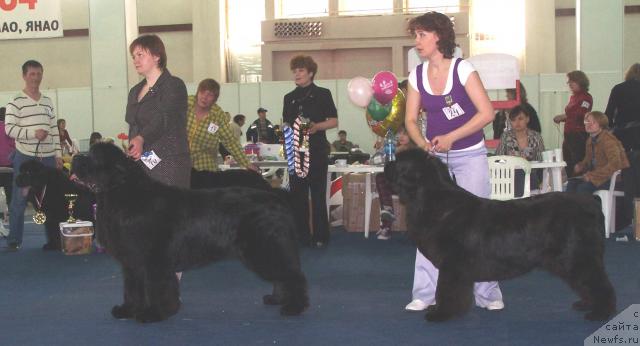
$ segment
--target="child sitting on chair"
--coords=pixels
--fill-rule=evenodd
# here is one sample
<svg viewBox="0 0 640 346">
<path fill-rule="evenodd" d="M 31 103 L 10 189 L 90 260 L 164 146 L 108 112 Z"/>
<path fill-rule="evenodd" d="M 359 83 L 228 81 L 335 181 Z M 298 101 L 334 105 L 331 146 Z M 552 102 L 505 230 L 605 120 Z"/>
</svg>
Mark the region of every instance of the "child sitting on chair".
<svg viewBox="0 0 640 346">
<path fill-rule="evenodd" d="M 391 185 L 387 180 L 384 173 L 378 173 L 375 177 L 377 192 L 379 197 L 380 211 L 380 227 L 377 233 L 377 239 L 386 240 L 390 238 L 392 226 L 396 218 L 393 206 L 393 203 Z M 400 125 L 397 130 L 396 137 L 397 142 L 396 149 L 396 153 L 411 148 L 415 147 L 415 145 L 411 140 L 406 131 L 404 125 Z M 377 150 L 383 150 L 383 141 L 379 139 L 374 146 Z"/>
</svg>

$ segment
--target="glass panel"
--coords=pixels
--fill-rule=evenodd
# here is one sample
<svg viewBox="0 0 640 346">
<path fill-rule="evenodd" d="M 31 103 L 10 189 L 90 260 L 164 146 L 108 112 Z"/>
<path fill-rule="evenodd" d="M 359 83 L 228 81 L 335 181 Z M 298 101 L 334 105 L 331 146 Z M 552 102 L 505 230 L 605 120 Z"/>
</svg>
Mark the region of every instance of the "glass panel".
<svg viewBox="0 0 640 346">
<path fill-rule="evenodd" d="M 431 11 L 446 13 L 454 13 L 460 11 L 460 0 L 407 0 L 407 12 L 412 13 L 425 13 Z"/>
<path fill-rule="evenodd" d="M 227 59 L 227 68 L 228 82 L 260 82 L 262 77 L 261 58 L 261 23 L 265 18 L 265 11 L 264 0 L 245 0 L 241 1 L 227 1 L 228 24 L 226 45 Z M 246 11 L 249 7 L 252 11 Z"/>
<path fill-rule="evenodd" d="M 339 15 L 366 15 L 385 14 L 389 14 L 393 13 L 393 0 L 370 0 L 366 1 L 358 0 L 339 0 Z"/>
<path fill-rule="evenodd" d="M 328 16 L 328 0 L 315 0 L 311 1 L 303 0 L 278 0 L 276 3 L 276 11 L 275 18 L 291 18 L 314 17 Z"/>
</svg>

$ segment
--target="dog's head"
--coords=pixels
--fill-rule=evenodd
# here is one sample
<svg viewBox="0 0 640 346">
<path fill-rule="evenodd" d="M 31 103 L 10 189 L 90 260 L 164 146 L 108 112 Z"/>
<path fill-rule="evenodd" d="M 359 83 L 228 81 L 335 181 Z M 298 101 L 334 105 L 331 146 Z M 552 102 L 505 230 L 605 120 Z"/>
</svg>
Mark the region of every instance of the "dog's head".
<svg viewBox="0 0 640 346">
<path fill-rule="evenodd" d="M 16 186 L 23 188 L 32 188 L 37 191 L 42 190 L 48 181 L 48 174 L 47 172 L 49 168 L 40 161 L 35 159 L 26 161 L 20 166 L 18 175 L 16 177 Z"/>
<path fill-rule="evenodd" d="M 88 155 L 75 155 L 72 164 L 72 172 L 79 182 L 87 186 L 96 192 L 108 190 L 123 183 L 126 179 L 128 172 L 137 171 L 133 163 L 120 148 L 113 144 L 109 143 L 96 143 L 91 148 Z"/>
<path fill-rule="evenodd" d="M 391 182 L 394 190 L 399 195 L 402 200 L 410 199 L 424 190 L 438 190 L 445 189 L 455 184 L 451 178 L 447 167 L 436 157 L 421 149 L 411 149 L 396 154 L 396 161 L 392 162 L 386 164 L 384 172 L 387 180 Z"/>
</svg>

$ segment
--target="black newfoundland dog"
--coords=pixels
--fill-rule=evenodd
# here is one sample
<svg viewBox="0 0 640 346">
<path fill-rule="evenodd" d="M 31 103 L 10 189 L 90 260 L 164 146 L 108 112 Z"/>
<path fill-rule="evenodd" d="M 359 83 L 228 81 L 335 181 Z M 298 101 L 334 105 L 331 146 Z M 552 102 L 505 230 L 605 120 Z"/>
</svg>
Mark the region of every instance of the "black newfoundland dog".
<svg viewBox="0 0 640 346">
<path fill-rule="evenodd" d="M 466 312 L 472 304 L 474 282 L 505 280 L 524 274 L 535 268 L 542 268 L 558 276 L 568 283 L 581 299 L 572 305 L 576 310 L 587 311 L 585 318 L 591 320 L 606 320 L 615 313 L 616 300 L 614 290 L 605 271 L 603 260 L 604 246 L 602 236 L 604 228 L 603 216 L 599 207 L 592 197 L 565 193 L 550 193 L 519 200 L 497 201 L 479 198 L 456 185 L 450 177 L 447 167 L 437 158 L 422 150 L 414 149 L 397 154 L 397 161 L 385 166 L 385 174 L 407 209 L 407 223 L 410 237 L 416 242 L 419 249 L 439 270 L 435 305 L 429 308 L 425 317 L 428 321 L 442 321 Z"/>
<path fill-rule="evenodd" d="M 74 210 L 74 217 L 81 220 L 93 221 L 93 213 L 94 195 L 90 190 L 70 180 L 67 174 L 56 168 L 46 166 L 40 161 L 36 159 L 23 162 L 21 166 L 15 184 L 23 190 L 14 192 L 27 194 L 27 200 L 33 205 L 36 210 L 40 209 L 46 216 L 45 226 L 47 243 L 43 246 L 43 250 L 60 250 L 61 246 L 59 223 L 67 220 L 69 216 L 67 208 L 68 204 L 64 194 L 78 194 Z"/>
<path fill-rule="evenodd" d="M 232 170 L 219 171 L 211 173 L 207 176 L 207 178 L 200 182 L 200 186 L 196 187 L 199 189 L 221 188 L 222 187 L 239 186 L 248 187 L 263 190 L 272 190 L 271 185 L 258 173 L 244 169 L 230 169 Z"/>
<path fill-rule="evenodd" d="M 97 235 L 100 242 L 113 257 L 121 263 L 124 277 L 124 304 L 113 307 L 112 315 L 117 318 L 134 318 L 141 322 L 151 322 L 163 320 L 176 313 L 180 307 L 178 282 L 175 273 L 232 256 L 238 257 L 247 267 L 274 284 L 274 293 L 263 298 L 265 304 L 282 305 L 280 312 L 284 315 L 299 315 L 308 305 L 305 275 L 301 270 L 294 220 L 288 203 L 272 192 L 242 187 L 233 187 L 203 190 L 190 190 L 167 186 L 148 177 L 139 164 L 126 157 L 122 150 L 111 144 L 102 143 L 93 145 L 88 156 L 79 155 L 74 158 L 73 171 L 77 178 L 95 190 L 97 199 Z"/>
</svg>

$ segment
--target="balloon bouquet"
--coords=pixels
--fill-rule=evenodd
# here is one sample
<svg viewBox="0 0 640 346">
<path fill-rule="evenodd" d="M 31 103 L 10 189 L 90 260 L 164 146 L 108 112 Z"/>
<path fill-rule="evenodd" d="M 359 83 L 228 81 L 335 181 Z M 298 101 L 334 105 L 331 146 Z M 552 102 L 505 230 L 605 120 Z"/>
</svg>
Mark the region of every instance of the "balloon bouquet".
<svg viewBox="0 0 640 346">
<path fill-rule="evenodd" d="M 375 74 L 371 81 L 363 77 L 356 77 L 350 80 L 347 87 L 348 95 L 352 103 L 358 106 L 366 109 L 365 115 L 368 124 L 372 131 L 381 137 L 385 137 L 389 129 L 394 134 L 400 125 L 403 123 L 405 114 L 405 95 L 398 87 L 398 82 L 396 77 L 391 71 L 382 71 Z"/>
</svg>

